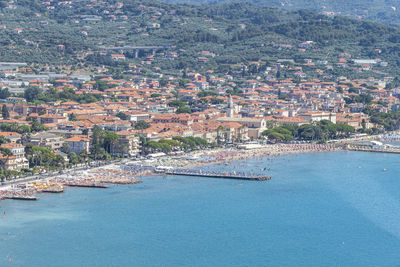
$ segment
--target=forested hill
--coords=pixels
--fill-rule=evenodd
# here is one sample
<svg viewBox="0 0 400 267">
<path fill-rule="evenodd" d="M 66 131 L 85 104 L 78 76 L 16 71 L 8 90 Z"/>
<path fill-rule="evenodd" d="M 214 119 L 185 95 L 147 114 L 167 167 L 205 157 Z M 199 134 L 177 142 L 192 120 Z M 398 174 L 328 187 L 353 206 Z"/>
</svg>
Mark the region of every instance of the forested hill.
<svg viewBox="0 0 400 267">
<path fill-rule="evenodd" d="M 307 9 L 316 12 L 323 12 L 327 14 L 348 16 L 356 18 L 374 21 L 395 26 L 400 26 L 400 1 L 396 0 L 317 0 L 247 0 L 241 2 L 249 2 L 261 6 L 275 7 L 290 10 Z M 231 2 L 240 2 L 240 0 L 162 0 L 171 3 L 181 3 L 204 4 L 214 5 Z"/>
<path fill-rule="evenodd" d="M 138 45 L 167 45 L 172 47 L 168 52 L 176 52 L 179 56 L 174 60 L 170 60 L 166 57 L 157 57 L 152 64 L 161 68 L 173 70 L 197 66 L 214 69 L 222 68 L 226 65 L 261 60 L 275 60 L 281 58 L 327 60 L 345 52 L 351 54 L 353 58 L 379 58 L 389 63 L 389 68 L 382 70 L 392 74 L 397 74 L 400 66 L 400 30 L 379 24 L 342 17 L 330 17 L 304 10 L 296 11 L 287 11 L 241 3 L 207 6 L 171 5 L 159 2 L 126 0 L 114 1 L 58 1 L 44 2 L 28 0 L 18 0 L 17 4 L 3 4 L 0 13 L 0 61 L 17 61 L 58 64 L 114 64 L 104 52 L 103 47 Z M 206 62 L 197 62 L 201 51 L 209 51 L 211 55 Z M 131 53 L 126 52 L 127 59 L 134 62 L 143 59 L 147 54 L 140 54 L 137 60 Z M 299 51 L 299 44 L 309 41 L 313 44 L 308 48 Z"/>
</svg>

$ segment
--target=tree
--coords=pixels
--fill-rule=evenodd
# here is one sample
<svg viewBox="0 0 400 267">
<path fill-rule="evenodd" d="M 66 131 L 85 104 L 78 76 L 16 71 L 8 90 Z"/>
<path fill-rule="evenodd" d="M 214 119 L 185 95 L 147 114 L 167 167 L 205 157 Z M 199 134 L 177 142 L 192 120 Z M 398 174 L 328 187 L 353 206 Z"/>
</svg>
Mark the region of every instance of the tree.
<svg viewBox="0 0 400 267">
<path fill-rule="evenodd" d="M 4 104 L 3 103 L 2 110 L 2 115 L 3 119 L 9 119 L 10 117 L 10 116 L 7 106 Z"/>
<path fill-rule="evenodd" d="M 61 150 L 60 148 L 61 152 L 62 152 L 67 154 L 69 151 L 69 143 L 65 142 L 62 144 Z"/>
<path fill-rule="evenodd" d="M 159 81 L 160 87 L 164 87 L 167 86 L 168 82 L 166 79 L 160 79 Z"/>
<path fill-rule="evenodd" d="M 145 149 L 147 144 L 147 139 L 143 136 L 139 135 L 140 144 L 141 154 L 144 154 L 145 153 Z"/>
<path fill-rule="evenodd" d="M 212 98 L 211 99 L 211 104 L 220 104 L 224 103 L 224 100 L 223 99 L 219 99 L 214 97 Z"/>
<path fill-rule="evenodd" d="M 68 158 L 70 163 L 74 165 L 75 165 L 79 163 L 80 163 L 80 159 L 78 155 L 74 152 L 72 152 L 68 154 Z"/>
<path fill-rule="evenodd" d="M 265 130 L 262 134 L 263 136 L 267 136 L 269 139 L 279 141 L 291 141 L 293 138 L 293 132 L 288 129 L 285 128 L 281 126 L 280 127 L 276 127 L 272 129 Z"/>
<path fill-rule="evenodd" d="M 69 114 L 68 119 L 69 117 L 69 121 L 77 121 L 78 120 L 75 114 L 74 113 L 70 113 L 72 114 Z"/>
<path fill-rule="evenodd" d="M 119 138 L 117 134 L 113 132 L 107 131 L 105 131 L 105 135 L 104 139 L 103 144 L 104 149 L 109 153 L 112 154 L 114 148 L 118 141 L 118 137 Z"/>
<path fill-rule="evenodd" d="M 98 90 L 101 91 L 105 91 L 103 90 L 109 89 L 115 86 L 115 85 L 108 84 L 108 82 L 107 81 L 97 80 L 94 87 Z"/>
<path fill-rule="evenodd" d="M 5 99 L 9 97 L 11 95 L 8 89 L 6 88 L 2 89 L 0 89 L 0 99 Z"/>
<path fill-rule="evenodd" d="M 169 102 L 168 105 L 168 106 L 173 107 L 181 107 L 186 105 L 186 103 L 180 100 L 173 100 Z"/>
<path fill-rule="evenodd" d="M 301 125 L 298 130 L 298 134 L 301 139 L 308 140 L 313 140 L 315 137 L 315 132 L 313 126 L 309 124 L 303 124 L 305 125 Z"/>
<path fill-rule="evenodd" d="M 81 161 L 87 162 L 89 156 L 86 150 L 81 150 L 79 154 L 79 157 Z"/>
<path fill-rule="evenodd" d="M 112 152 L 118 141 L 118 135 L 113 132 L 104 130 L 102 130 L 99 126 L 95 125 L 92 130 L 92 134 L 91 155 L 96 159 L 107 159 L 111 158 L 110 155 Z"/>
<path fill-rule="evenodd" d="M 138 121 L 135 125 L 135 129 L 137 130 L 141 130 L 146 129 L 150 127 L 150 123 L 147 122 L 143 120 Z"/>
<path fill-rule="evenodd" d="M 58 154 L 56 154 L 55 158 L 53 162 L 54 162 L 54 165 L 53 166 L 59 167 L 63 167 L 65 166 L 65 162 L 64 157 Z"/>
<path fill-rule="evenodd" d="M 10 140 L 7 140 L 4 136 L 0 136 L 0 145 L 8 142 Z"/>
<path fill-rule="evenodd" d="M 31 168 L 37 166 L 42 166 L 46 168 L 51 168 L 63 166 L 63 164 L 64 160 L 63 160 L 62 156 L 57 155 L 50 150 L 46 148 L 32 145 L 33 144 L 28 144 L 25 148 L 25 154 L 26 154 Z"/>
<path fill-rule="evenodd" d="M 24 98 L 25 98 L 27 102 L 32 102 L 38 99 L 39 94 L 41 94 L 43 90 L 36 86 L 31 86 L 26 89 L 24 93 Z"/>
<path fill-rule="evenodd" d="M 216 130 L 217 132 L 217 144 L 220 145 L 221 143 L 221 134 L 224 130 L 224 127 L 220 125 L 221 126 L 218 126 Z"/>
<path fill-rule="evenodd" d="M 128 120 L 129 118 L 125 113 L 121 112 L 120 111 L 117 115 L 116 113 L 116 117 L 118 117 L 122 120 Z"/>
<path fill-rule="evenodd" d="M 12 151 L 6 148 L 0 147 L 0 153 L 7 156 L 11 156 L 14 154 L 11 152 Z"/>
<path fill-rule="evenodd" d="M 191 113 L 191 109 L 187 106 L 184 106 L 180 107 L 176 110 L 176 114 L 189 113 Z"/>
<path fill-rule="evenodd" d="M 91 154 L 95 156 L 95 160 L 99 154 L 99 155 L 102 153 L 101 149 L 103 144 L 104 136 L 102 129 L 97 125 L 95 125 L 92 130 L 92 135 Z"/>
<path fill-rule="evenodd" d="M 32 120 L 31 129 L 32 132 L 38 132 L 47 130 L 47 128 L 43 125 L 38 122 L 37 118 L 33 118 Z"/>
</svg>

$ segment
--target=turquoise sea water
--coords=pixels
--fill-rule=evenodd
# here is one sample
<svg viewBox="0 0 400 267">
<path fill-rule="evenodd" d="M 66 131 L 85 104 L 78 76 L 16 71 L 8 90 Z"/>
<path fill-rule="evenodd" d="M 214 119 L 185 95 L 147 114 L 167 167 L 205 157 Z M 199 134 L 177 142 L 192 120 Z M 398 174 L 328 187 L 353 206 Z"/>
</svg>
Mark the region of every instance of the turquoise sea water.
<svg viewBox="0 0 400 267">
<path fill-rule="evenodd" d="M 42 195 L 39 202 L 0 201 L 0 213 L 6 217 L 0 219 L 0 266 L 400 266 L 400 155 L 356 152 L 336 152 L 281 156 L 273 160 L 262 159 L 250 160 L 212 167 L 218 169 L 257 171 L 264 167 L 271 168 L 272 180 L 267 182 L 251 182 L 188 177 L 157 177 L 143 178 L 143 184 L 128 186 L 117 186 L 106 189 L 68 189 L 65 193 L 57 195 Z"/>
</svg>

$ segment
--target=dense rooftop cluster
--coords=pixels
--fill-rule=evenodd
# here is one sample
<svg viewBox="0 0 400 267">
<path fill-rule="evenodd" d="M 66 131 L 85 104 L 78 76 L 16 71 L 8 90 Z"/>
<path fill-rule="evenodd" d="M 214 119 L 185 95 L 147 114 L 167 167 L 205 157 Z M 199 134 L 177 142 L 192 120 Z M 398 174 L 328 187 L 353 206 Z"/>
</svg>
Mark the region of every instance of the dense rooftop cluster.
<svg viewBox="0 0 400 267">
<path fill-rule="evenodd" d="M 233 4 L 211 7 L 175 6 L 149 1 L 34 1 L 29 11 L 26 2 L 22 0 L 1 6 L 0 16 L 7 17 L 0 29 L 0 35 L 4 36 L 0 54 L 8 62 L 0 62 L 0 98 L 2 102 L 2 118 L 0 122 L 1 163 L 3 167 L 0 176 L 10 175 L 10 171 L 37 172 L 100 159 L 106 160 L 114 157 L 132 157 L 156 152 L 175 153 L 201 148 L 252 141 L 275 142 L 325 142 L 331 139 L 344 138 L 357 133 L 370 134 L 399 129 L 400 124 L 399 113 L 400 80 L 396 77 L 398 31 L 385 26 L 337 17 L 328 17 L 306 11 L 286 12 L 244 4 Z M 29 22 L 10 19 L 21 16 L 21 11 L 33 16 Z"/>
</svg>

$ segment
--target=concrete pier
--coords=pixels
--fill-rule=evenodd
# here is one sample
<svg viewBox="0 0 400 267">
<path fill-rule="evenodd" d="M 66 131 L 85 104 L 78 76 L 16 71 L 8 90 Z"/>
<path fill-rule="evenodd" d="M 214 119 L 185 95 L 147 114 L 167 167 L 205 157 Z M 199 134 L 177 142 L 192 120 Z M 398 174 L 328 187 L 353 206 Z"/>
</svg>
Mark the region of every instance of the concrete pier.
<svg viewBox="0 0 400 267">
<path fill-rule="evenodd" d="M 9 199 L 18 200 L 23 200 L 32 201 L 39 200 L 39 197 L 33 196 L 10 196 L 5 198 Z"/>
<path fill-rule="evenodd" d="M 88 183 L 65 183 L 66 186 L 75 187 L 81 187 L 98 188 L 108 188 L 108 185 L 104 184 Z"/>
<path fill-rule="evenodd" d="M 391 146 L 387 147 L 375 147 L 360 145 L 348 144 L 346 147 L 347 150 L 352 151 L 370 152 L 381 153 L 385 153 L 400 154 L 400 148 Z"/>
<path fill-rule="evenodd" d="M 231 179 L 239 180 L 258 181 L 264 181 L 269 180 L 272 178 L 271 177 L 264 175 L 251 175 L 243 174 L 227 173 L 223 173 L 201 172 L 193 171 L 179 170 L 175 170 L 173 171 L 169 171 L 165 172 L 165 174 L 170 175 L 189 176 L 204 177 L 210 178 Z"/>
</svg>

